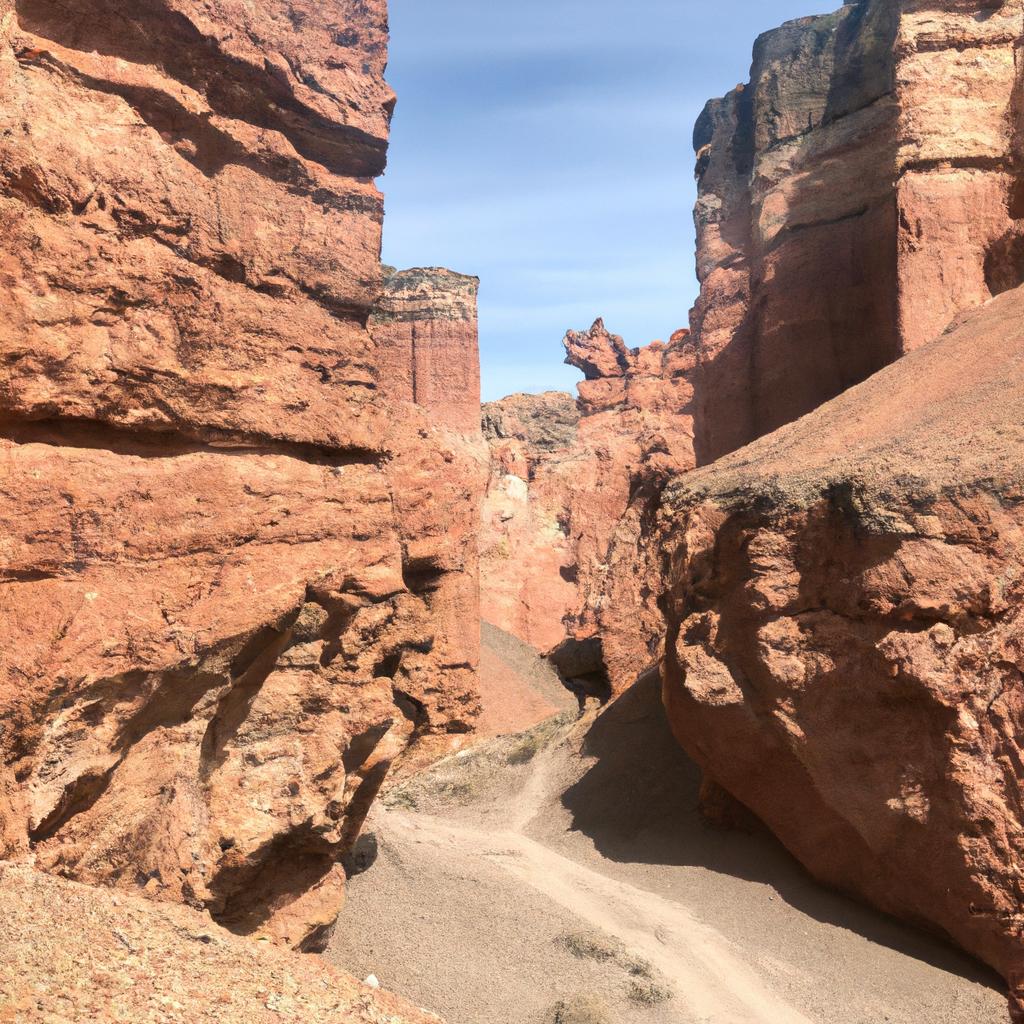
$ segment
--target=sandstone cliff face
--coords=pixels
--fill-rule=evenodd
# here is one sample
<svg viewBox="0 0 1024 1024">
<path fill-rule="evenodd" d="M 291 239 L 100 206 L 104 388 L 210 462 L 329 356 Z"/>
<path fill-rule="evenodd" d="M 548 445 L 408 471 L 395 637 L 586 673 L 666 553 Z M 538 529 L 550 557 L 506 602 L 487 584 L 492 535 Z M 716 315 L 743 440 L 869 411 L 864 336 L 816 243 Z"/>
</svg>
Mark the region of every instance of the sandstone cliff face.
<svg viewBox="0 0 1024 1024">
<path fill-rule="evenodd" d="M 477 302 L 479 279 L 440 268 L 418 268 L 398 272 L 386 267 L 384 291 L 374 310 L 369 328 L 380 349 L 383 376 L 389 394 L 399 401 L 413 402 L 428 411 L 431 422 L 480 438 L 480 375 Z"/>
<path fill-rule="evenodd" d="M 477 296 L 479 279 L 439 268 L 398 271 L 385 267 L 384 289 L 373 309 L 368 326 L 377 350 L 378 393 L 392 416 L 414 404 L 424 415 L 410 419 L 407 448 L 415 457 L 398 457 L 389 467 L 397 523 L 402 523 L 405 585 L 423 594 L 435 626 L 415 698 L 438 724 L 417 737 L 417 751 L 408 759 L 410 771 L 447 749 L 446 734 L 468 732 L 480 712 L 477 676 L 481 656 L 479 532 L 488 461 L 481 426 Z M 428 678 L 431 671 L 440 672 L 436 681 Z"/>
<path fill-rule="evenodd" d="M 674 730 L 686 749 L 728 790 L 757 813 L 816 876 L 905 919 L 939 929 L 1018 984 L 1024 982 L 1024 933 L 1020 857 L 1024 842 L 1020 741 L 1024 717 L 1024 435 L 1020 413 L 1024 387 L 1024 290 L 1001 296 L 949 332 L 801 421 L 667 487 L 653 533 L 667 583 L 663 692 Z"/>
<path fill-rule="evenodd" d="M 491 447 L 491 479 L 485 504 L 482 571 L 483 617 L 545 652 L 568 638 L 578 641 L 595 636 L 595 608 L 605 601 L 633 616 L 646 582 L 638 578 L 627 581 L 610 573 L 610 540 L 617 530 L 639 542 L 639 521 L 624 515 L 635 493 L 671 470 L 684 471 L 693 467 L 692 390 L 693 351 L 686 332 L 680 332 L 667 343 L 656 342 L 642 349 L 629 349 L 598 320 L 589 332 L 570 332 L 566 337 L 567 362 L 584 371 L 577 404 L 567 395 L 515 396 L 485 407 L 485 427 Z M 564 668 L 570 673 L 600 669 L 600 657 L 590 666 Z"/>
<path fill-rule="evenodd" d="M 1024 928 L 1020 914 L 1022 658 L 1024 448 L 1019 409 L 1024 398 L 1021 235 L 1018 50 L 1023 4 L 864 0 L 823 18 L 800 19 L 758 40 L 751 84 L 708 106 L 698 125 L 698 269 L 703 288 L 694 316 L 694 435 L 697 464 L 714 464 L 633 494 L 626 516 L 612 534 L 604 581 L 589 593 L 613 693 L 633 683 L 654 651 L 660 661 L 666 705 L 677 737 L 707 772 L 707 795 L 731 794 L 758 814 L 816 876 L 898 916 L 944 933 L 1003 973 L 1011 982 L 1015 1019 L 1024 1020 Z"/>
<path fill-rule="evenodd" d="M 148 3 L 0 1 L 0 224 L 0 287 L 5 315 L 0 330 L 0 666 L 0 853 L 31 856 L 45 870 L 205 908 L 227 927 L 309 947 L 321 940 L 342 906 L 344 872 L 339 865 L 392 761 L 421 739 L 469 730 L 476 712 L 475 647 L 456 617 L 475 613 L 456 596 L 475 570 L 474 482 L 463 476 L 465 438 L 388 395 L 377 347 L 364 325 L 380 290 L 381 197 L 370 178 L 383 170 L 392 96 L 383 82 L 387 21 L 383 2 L 265 2 L 162 0 Z"/>
<path fill-rule="evenodd" d="M 931 338 L 961 312 L 1024 280 L 1019 164 L 1019 85 L 1015 59 L 1024 7 L 1019 0 L 995 3 L 978 0 L 861 0 L 825 17 L 799 19 L 757 40 L 750 84 L 708 104 L 694 132 L 698 159 L 698 275 L 703 285 L 692 323 L 699 356 L 696 439 L 699 462 L 703 465 L 810 411 Z"/>
<path fill-rule="evenodd" d="M 515 395 L 483 406 L 483 423 L 490 456 L 490 471 L 483 511 L 481 541 L 481 619 L 514 635 L 543 653 L 565 639 L 564 617 L 575 607 L 577 565 L 568 532 L 571 496 L 574 483 L 579 412 L 573 397 L 560 391 L 536 395 Z"/>
</svg>

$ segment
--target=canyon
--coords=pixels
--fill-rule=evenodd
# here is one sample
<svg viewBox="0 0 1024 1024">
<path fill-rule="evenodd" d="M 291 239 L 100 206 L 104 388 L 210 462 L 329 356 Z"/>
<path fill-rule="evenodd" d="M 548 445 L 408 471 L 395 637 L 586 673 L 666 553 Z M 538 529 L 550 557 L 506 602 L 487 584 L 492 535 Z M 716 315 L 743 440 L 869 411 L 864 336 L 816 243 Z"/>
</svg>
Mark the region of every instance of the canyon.
<svg viewBox="0 0 1024 1024">
<path fill-rule="evenodd" d="M 389 28 L 385 0 L 268 0 L 257 13 L 241 0 L 0 0 L 0 298 L 0 934 L 0 1019 L 389 1021 L 490 1020 L 648 1024 L 891 1020 L 911 1024 L 992 1024 L 1004 1016 L 991 979 L 950 945 L 994 969 L 1009 987 L 1011 1019 L 1024 1022 L 1021 735 L 1024 725 L 1024 221 L 1019 60 L 1024 0 L 858 0 L 829 15 L 797 19 L 757 39 L 749 82 L 707 105 L 695 128 L 698 299 L 686 329 L 636 349 L 599 321 L 564 338 L 566 362 L 583 373 L 577 394 L 514 395 L 481 407 L 476 278 L 442 268 L 382 266 L 383 174 L 395 97 L 385 80 Z M 884 996 L 868 991 L 878 970 L 895 979 Z"/>
<path fill-rule="evenodd" d="M 389 369 L 410 355 L 390 332 L 379 252 L 384 203 L 372 179 L 383 171 L 394 96 L 384 81 L 388 28 L 384 3 L 270 3 L 258 15 L 240 3 L 73 4 L 9 0 L 0 6 L 0 85 L 6 98 L 0 144 L 0 218 L 3 222 L 0 518 L 2 522 L 0 854 L 63 878 L 188 906 L 234 932 L 305 950 L 323 947 L 344 903 L 345 855 L 389 769 L 405 757 L 429 758 L 468 734 L 478 713 L 476 519 L 482 488 L 479 427 L 402 390 Z M 462 350 L 468 388 L 477 369 L 475 330 Z M 450 312 L 453 326 L 468 314 L 469 305 Z"/>
</svg>

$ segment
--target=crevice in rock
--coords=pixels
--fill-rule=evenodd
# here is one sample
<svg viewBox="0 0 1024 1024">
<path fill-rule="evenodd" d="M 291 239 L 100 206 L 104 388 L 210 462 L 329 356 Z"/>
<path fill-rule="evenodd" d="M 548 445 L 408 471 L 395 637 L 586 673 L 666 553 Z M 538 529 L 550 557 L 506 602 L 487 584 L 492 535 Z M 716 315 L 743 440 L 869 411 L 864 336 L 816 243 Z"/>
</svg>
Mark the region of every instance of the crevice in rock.
<svg viewBox="0 0 1024 1024">
<path fill-rule="evenodd" d="M 106 770 L 86 772 L 74 779 L 65 789 L 57 805 L 29 835 L 32 844 L 44 842 L 57 834 L 75 817 L 90 810 L 106 792 L 118 770 L 132 750 L 147 736 L 158 729 L 172 729 L 189 721 L 196 706 L 206 694 L 224 684 L 225 678 L 218 674 L 179 668 L 156 673 L 139 671 L 100 681 L 79 694 L 74 701 L 80 708 L 83 723 L 95 728 L 122 705 L 141 699 L 141 707 L 121 724 L 112 741 L 112 751 L 118 757 Z"/>
<path fill-rule="evenodd" d="M 108 789 L 115 771 L 120 762 L 119 761 L 104 772 L 82 774 L 66 787 L 58 803 L 36 828 L 29 830 L 29 842 L 34 845 L 44 842 L 54 837 L 73 818 L 92 808 Z"/>
<path fill-rule="evenodd" d="M 385 457 L 384 453 L 360 448 L 334 449 L 314 444 L 242 435 L 212 427 L 200 427 L 191 432 L 180 427 L 165 431 L 135 427 L 129 428 L 82 418 L 65 417 L 0 421 L 0 438 L 19 444 L 37 444 L 57 447 L 102 450 L 117 454 L 149 459 L 177 458 L 189 455 L 245 456 L 282 455 L 308 463 L 337 468 L 349 466 L 381 466 Z"/>
<path fill-rule="evenodd" d="M 231 668 L 232 686 L 221 698 L 204 734 L 200 752 L 200 777 L 207 781 L 224 760 L 228 746 L 238 733 L 249 716 L 253 703 L 266 680 L 274 670 L 280 657 L 291 640 L 291 630 L 286 623 L 280 627 L 266 626 L 252 637 L 235 658 Z M 297 618 L 297 609 L 292 618 Z"/>
<path fill-rule="evenodd" d="M 440 586 L 446 572 L 433 559 L 411 558 L 407 557 L 403 560 L 402 571 L 403 580 L 407 589 L 412 593 L 418 596 L 426 596 L 436 591 Z"/>
</svg>

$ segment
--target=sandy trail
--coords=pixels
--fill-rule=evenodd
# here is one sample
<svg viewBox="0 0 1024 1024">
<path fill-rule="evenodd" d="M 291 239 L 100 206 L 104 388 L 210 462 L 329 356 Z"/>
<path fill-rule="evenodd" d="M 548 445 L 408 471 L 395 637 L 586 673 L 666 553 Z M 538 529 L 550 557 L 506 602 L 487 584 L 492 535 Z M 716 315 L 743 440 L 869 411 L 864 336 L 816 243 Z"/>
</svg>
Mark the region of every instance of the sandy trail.
<svg viewBox="0 0 1024 1024">
<path fill-rule="evenodd" d="M 399 786 L 372 813 L 367 826 L 379 839 L 379 856 L 368 872 L 350 879 L 348 903 L 327 956 L 353 974 L 376 974 L 382 984 L 457 1024 L 553 1024 L 559 1020 L 597 1024 L 1006 1024 L 1005 998 L 996 979 L 955 951 L 816 885 L 771 836 L 710 830 L 695 809 L 700 776 L 670 735 L 656 686 L 637 687 L 595 720 L 553 719 L 523 734 L 494 738 Z M 576 938 L 608 938 L 624 955 L 649 963 L 654 980 L 671 990 L 671 998 L 637 999 L 624 958 L 581 955 Z M 511 684 L 497 678 L 510 697 L 532 674 L 524 653 Z M 559 1009 L 581 999 L 593 1005 L 578 1017 Z M 558 698 L 544 677 L 544 699 Z"/>
<path fill-rule="evenodd" d="M 704 1024 L 814 1024 L 778 997 L 739 957 L 729 942 L 679 905 L 660 896 L 603 875 L 567 859 L 520 832 L 487 833 L 426 816 L 400 814 L 391 822 L 393 828 L 410 830 L 414 836 L 454 848 L 453 856 L 469 859 L 483 855 L 498 864 L 516 878 L 596 928 L 617 939 L 659 969 L 696 1020 Z"/>
</svg>

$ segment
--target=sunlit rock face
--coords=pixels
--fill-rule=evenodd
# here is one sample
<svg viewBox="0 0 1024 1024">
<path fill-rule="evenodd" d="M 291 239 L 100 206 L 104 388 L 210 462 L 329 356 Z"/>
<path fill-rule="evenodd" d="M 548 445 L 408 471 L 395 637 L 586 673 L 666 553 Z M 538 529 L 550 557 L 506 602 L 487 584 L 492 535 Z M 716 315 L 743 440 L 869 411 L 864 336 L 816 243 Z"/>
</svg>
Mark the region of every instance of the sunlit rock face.
<svg viewBox="0 0 1024 1024">
<path fill-rule="evenodd" d="M 576 606 L 577 563 L 568 532 L 572 493 L 581 467 L 576 446 L 580 416 L 575 400 L 567 393 L 550 392 L 539 395 L 514 395 L 483 406 L 483 426 L 489 450 L 490 470 L 483 511 L 481 541 L 481 612 L 483 620 L 510 633 L 544 653 L 566 638 L 564 619 Z"/>
<path fill-rule="evenodd" d="M 383 378 L 389 395 L 400 401 L 414 402 L 430 414 L 431 421 L 478 438 L 481 434 L 477 296 L 480 280 L 442 268 L 418 268 L 401 271 L 385 268 L 384 291 L 374 310 L 370 324 L 371 332 L 378 345 Z"/>
<path fill-rule="evenodd" d="M 30 856 L 47 871 L 203 908 L 229 928 L 308 948 L 322 941 L 342 905 L 344 873 L 339 865 L 392 761 L 471 728 L 477 712 L 475 610 L 477 468 L 465 435 L 388 392 L 387 366 L 365 324 L 381 291 L 381 197 L 371 179 L 383 170 L 393 97 L 383 79 L 387 38 L 384 0 L 242 3 L 7 0 L 0 4 L 0 223 L 0 288 L 5 313 L 0 335 L 0 855 Z"/>
<path fill-rule="evenodd" d="M 583 371 L 577 402 L 561 392 L 535 396 L 516 395 L 484 407 L 485 430 L 491 450 L 491 476 L 486 501 L 481 545 L 483 617 L 545 652 L 567 641 L 578 642 L 595 636 L 597 605 L 604 603 L 633 619 L 639 602 L 647 615 L 654 611 L 638 598 L 647 582 L 637 577 L 627 583 L 613 572 L 611 540 L 617 531 L 632 532 L 635 544 L 640 526 L 626 510 L 640 489 L 652 487 L 670 471 L 685 471 L 693 466 L 692 411 L 693 348 L 685 331 L 641 349 L 630 349 L 599 320 L 586 332 L 569 332 L 565 339 L 567 362 Z M 603 602 L 606 582 L 610 598 Z"/>
<path fill-rule="evenodd" d="M 762 36 L 756 44 L 750 83 L 707 105 L 694 131 L 698 160 L 698 273 L 702 286 L 692 324 L 699 358 L 696 440 L 699 463 L 705 464 L 800 416 L 932 338 L 958 314 L 1024 281 L 1023 207 L 1016 182 L 1019 166 L 1016 49 L 1024 9 L 1020 1 L 861 0 L 829 16 L 799 19 Z"/>
<path fill-rule="evenodd" d="M 611 535 L 605 581 L 589 596 L 614 694 L 654 663 L 661 672 L 665 701 L 676 736 L 706 771 L 708 795 L 730 794 L 761 817 L 815 876 L 908 921 L 942 932 L 1010 980 L 1015 1018 L 1024 1020 L 1024 928 L 1021 917 L 1022 784 L 1024 471 L 1023 261 L 1017 46 L 1024 10 L 1022 3 L 866 2 L 824 17 L 794 21 L 757 41 L 751 84 L 709 104 L 697 125 L 699 301 L 694 315 L 693 430 L 696 470 L 633 492 L 627 515 Z"/>
<path fill-rule="evenodd" d="M 796 423 L 666 487 L 648 542 L 661 556 L 666 635 L 662 669 L 665 702 L 676 736 L 712 778 L 761 817 L 815 876 L 902 918 L 940 931 L 1020 985 L 1024 980 L 1021 854 L 1024 844 L 1020 737 L 1024 734 L 1024 425 L 1024 289 L 1003 295 L 952 330 Z"/>
</svg>

